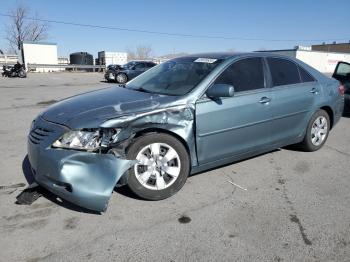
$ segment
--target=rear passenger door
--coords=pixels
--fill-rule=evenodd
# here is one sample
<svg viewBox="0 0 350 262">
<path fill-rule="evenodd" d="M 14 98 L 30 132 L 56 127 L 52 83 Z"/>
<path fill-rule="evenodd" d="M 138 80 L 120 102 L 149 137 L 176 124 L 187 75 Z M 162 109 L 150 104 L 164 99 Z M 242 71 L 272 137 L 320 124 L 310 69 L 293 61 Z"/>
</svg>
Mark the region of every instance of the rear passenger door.
<svg viewBox="0 0 350 262">
<path fill-rule="evenodd" d="M 272 97 L 271 108 L 274 119 L 272 125 L 272 138 L 275 145 L 281 145 L 295 142 L 296 140 L 300 139 L 303 134 L 315 104 L 319 91 L 319 86 L 315 79 L 303 68 L 291 60 L 280 58 L 266 58 L 271 75 L 272 92 L 271 95 Z"/>
</svg>

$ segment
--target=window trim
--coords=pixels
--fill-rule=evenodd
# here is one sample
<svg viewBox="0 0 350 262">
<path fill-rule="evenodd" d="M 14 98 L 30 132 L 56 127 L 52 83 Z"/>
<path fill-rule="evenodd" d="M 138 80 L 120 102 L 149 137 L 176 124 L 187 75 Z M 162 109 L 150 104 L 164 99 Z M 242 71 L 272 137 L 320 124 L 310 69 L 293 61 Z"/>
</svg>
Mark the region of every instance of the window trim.
<svg viewBox="0 0 350 262">
<path fill-rule="evenodd" d="M 300 84 L 313 83 L 318 81 L 307 71 L 309 70 L 307 70 L 299 64 L 298 65 L 298 69 L 300 80 L 301 81 Z M 303 82 L 302 80 L 301 71 L 300 73 L 300 68 L 301 68 L 305 71 L 307 75 L 313 79 L 313 81 Z"/>
<path fill-rule="evenodd" d="M 291 86 L 307 83 L 309 82 L 301 82 L 301 76 L 299 70 L 299 64 L 295 61 L 287 57 L 271 56 L 267 56 L 266 58 L 265 56 L 267 67 L 268 65 L 269 71 L 271 82 L 271 88 L 277 88 L 282 87 Z M 272 72 L 271 74 L 271 69 L 268 62 L 268 58 L 273 58 L 283 60 L 285 60 L 293 63 L 297 68 L 298 73 L 299 77 L 299 83 L 287 84 L 283 85 L 279 85 L 275 86 L 273 83 Z"/>
</svg>

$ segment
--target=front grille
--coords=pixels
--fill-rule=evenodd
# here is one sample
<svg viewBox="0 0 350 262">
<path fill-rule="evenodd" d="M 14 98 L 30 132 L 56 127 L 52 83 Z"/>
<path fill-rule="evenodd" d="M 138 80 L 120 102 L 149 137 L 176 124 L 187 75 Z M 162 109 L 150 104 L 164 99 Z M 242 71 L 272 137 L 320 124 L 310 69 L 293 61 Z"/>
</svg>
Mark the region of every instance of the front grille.
<svg viewBox="0 0 350 262">
<path fill-rule="evenodd" d="M 30 131 L 29 136 L 29 140 L 34 144 L 39 144 L 52 132 L 54 131 L 45 128 L 39 127 L 37 127 Z"/>
</svg>

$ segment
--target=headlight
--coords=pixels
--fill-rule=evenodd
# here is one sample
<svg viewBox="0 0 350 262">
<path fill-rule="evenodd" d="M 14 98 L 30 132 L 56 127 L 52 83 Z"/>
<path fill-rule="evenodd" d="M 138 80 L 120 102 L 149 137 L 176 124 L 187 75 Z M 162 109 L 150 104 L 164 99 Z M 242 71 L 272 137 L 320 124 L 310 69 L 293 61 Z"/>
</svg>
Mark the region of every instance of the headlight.
<svg viewBox="0 0 350 262">
<path fill-rule="evenodd" d="M 66 133 L 52 144 L 53 147 L 64 148 L 76 149 L 87 150 L 92 151 L 90 150 L 95 150 L 99 148 L 101 139 L 99 130 L 89 131 L 83 131 L 79 130 L 81 131 L 70 131 Z"/>
<path fill-rule="evenodd" d="M 88 130 L 70 131 L 66 133 L 52 144 L 52 147 L 61 148 L 74 149 L 81 150 L 94 151 L 98 149 L 102 146 L 103 147 L 107 147 L 111 143 L 115 143 L 118 139 L 118 135 L 121 130 L 116 128 L 112 129 L 96 130 Z"/>
</svg>

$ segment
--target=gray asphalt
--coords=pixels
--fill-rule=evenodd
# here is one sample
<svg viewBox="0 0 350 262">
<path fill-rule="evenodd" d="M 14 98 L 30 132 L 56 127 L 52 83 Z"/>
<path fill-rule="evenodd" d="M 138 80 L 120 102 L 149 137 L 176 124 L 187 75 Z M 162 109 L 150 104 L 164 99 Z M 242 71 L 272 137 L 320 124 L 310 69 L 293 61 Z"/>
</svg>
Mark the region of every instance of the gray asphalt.
<svg viewBox="0 0 350 262">
<path fill-rule="evenodd" d="M 107 212 L 100 215 L 87 212 L 67 203 L 57 202 L 52 196 L 42 197 L 30 206 L 14 205 L 15 198 L 23 189 L 26 182 L 22 168 L 26 153 L 26 136 L 32 119 L 49 104 L 64 97 L 112 85 L 102 82 L 102 73 L 64 73 L 32 74 L 26 79 L 0 79 L 0 140 L 1 150 L 0 167 L 0 261 L 192 261 L 350 261 L 350 118 L 343 117 L 331 133 L 326 145 L 319 151 L 312 153 L 299 152 L 291 149 L 282 149 L 190 177 L 182 190 L 172 197 L 163 201 L 153 202 L 140 200 L 134 197 L 127 188 L 120 188 L 112 195 Z M 230 181 L 248 190 L 243 190 L 228 182 Z"/>
</svg>

